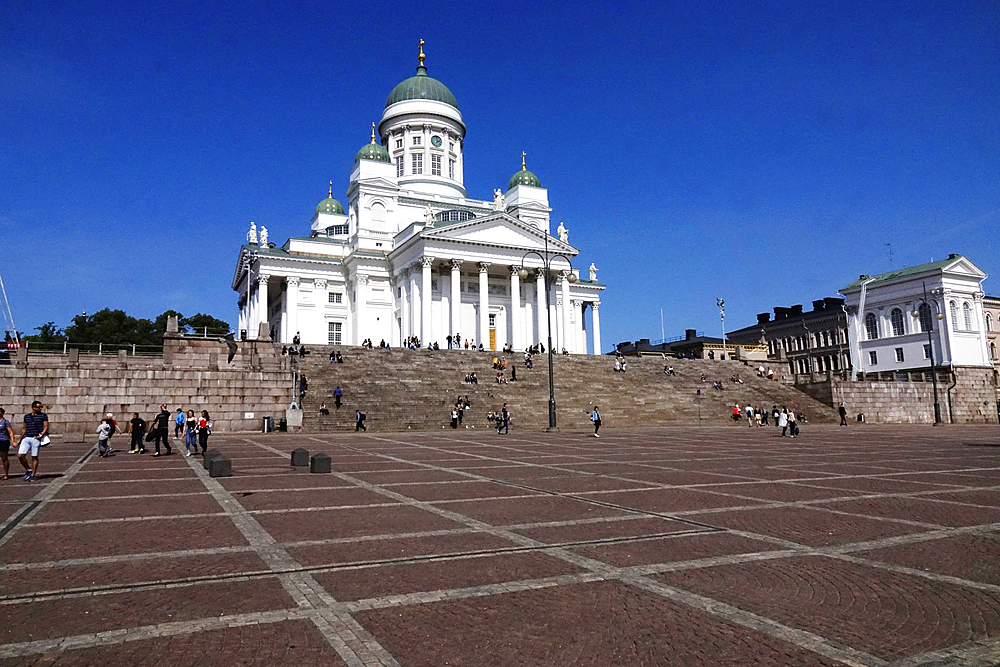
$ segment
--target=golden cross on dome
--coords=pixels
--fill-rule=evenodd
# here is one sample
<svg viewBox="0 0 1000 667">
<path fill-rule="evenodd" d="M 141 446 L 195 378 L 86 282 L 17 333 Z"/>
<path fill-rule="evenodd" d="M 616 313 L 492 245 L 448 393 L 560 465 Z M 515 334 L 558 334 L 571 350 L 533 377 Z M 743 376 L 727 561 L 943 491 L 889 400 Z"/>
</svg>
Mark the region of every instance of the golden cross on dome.
<svg viewBox="0 0 1000 667">
<path fill-rule="evenodd" d="M 526 170 L 526 166 L 525 162 L 526 152 L 522 150 L 522 170 Z"/>
<path fill-rule="evenodd" d="M 372 122 L 371 139 L 371 143 L 376 143 L 375 128 L 376 125 L 375 122 Z"/>
<path fill-rule="evenodd" d="M 329 183 L 329 198 L 332 198 L 332 179 Z"/>
<path fill-rule="evenodd" d="M 423 51 L 423 46 L 425 43 L 423 39 L 419 39 L 419 53 L 418 58 L 420 67 L 424 66 L 425 55 Z"/>
</svg>

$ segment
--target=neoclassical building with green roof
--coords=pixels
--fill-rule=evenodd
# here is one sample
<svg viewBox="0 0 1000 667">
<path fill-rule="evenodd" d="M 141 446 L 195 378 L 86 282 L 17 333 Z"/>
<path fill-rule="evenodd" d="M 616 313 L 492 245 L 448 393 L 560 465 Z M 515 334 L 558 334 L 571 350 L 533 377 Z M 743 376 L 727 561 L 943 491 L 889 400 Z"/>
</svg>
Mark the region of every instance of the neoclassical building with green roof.
<svg viewBox="0 0 1000 667">
<path fill-rule="evenodd" d="M 464 186 L 465 165 L 462 152 L 467 130 L 457 99 L 446 85 L 428 75 L 421 39 L 416 73 L 395 86 L 386 98 L 380 121 L 372 124 L 370 140 L 358 150 L 350 172 L 344 205 L 334 197 L 332 181 L 327 196 L 314 209 L 307 236 L 289 238 L 279 246 L 249 234 L 240 252 L 231 286 L 238 295 L 240 334 L 247 338 L 266 337 L 288 343 L 298 334 L 302 343 L 356 345 L 367 339 L 396 346 L 415 336 L 423 347 L 436 342 L 444 348 L 449 334 L 491 350 L 511 345 L 516 351 L 548 340 L 550 320 L 553 348 L 577 354 L 601 353 L 599 306 L 603 285 L 596 280 L 596 266 L 583 269 L 571 264 L 578 253 L 561 222 L 558 235 L 552 236 L 547 190 L 528 166 L 521 150 L 521 166 L 510 178 L 505 192 L 497 186 L 489 199 L 471 199 Z M 543 270 L 545 253 L 552 258 L 548 290 Z"/>
</svg>

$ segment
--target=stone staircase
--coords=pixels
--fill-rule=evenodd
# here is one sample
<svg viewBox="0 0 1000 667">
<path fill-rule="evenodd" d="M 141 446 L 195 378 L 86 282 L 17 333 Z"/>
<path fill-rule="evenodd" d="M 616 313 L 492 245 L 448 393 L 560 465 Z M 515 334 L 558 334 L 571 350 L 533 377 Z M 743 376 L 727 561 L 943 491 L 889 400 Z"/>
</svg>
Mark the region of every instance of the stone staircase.
<svg viewBox="0 0 1000 667">
<path fill-rule="evenodd" d="M 522 354 L 508 358 L 508 363 L 517 363 L 517 381 L 497 385 L 491 361 L 495 353 L 458 350 L 426 350 L 341 348 L 345 361 L 341 365 L 328 362 L 331 347 L 311 346 L 308 357 L 296 360 L 298 369 L 308 377 L 309 389 L 303 402 L 303 432 L 354 431 L 356 409 L 367 414 L 366 426 L 373 431 L 436 430 L 449 427 L 451 409 L 458 396 L 467 396 L 472 407 L 465 413 L 463 427 L 488 429 L 487 411 L 499 411 L 505 401 L 513 417 L 513 429 L 541 430 L 548 426 L 548 376 L 547 355 L 535 355 L 533 369 L 525 368 Z M 614 372 L 614 358 L 606 356 L 563 355 L 554 357 L 554 381 L 559 429 L 587 429 L 593 404 L 599 405 L 605 427 L 712 424 L 733 424 L 730 415 L 735 402 L 768 408 L 786 405 L 813 423 L 838 421 L 835 410 L 787 384 L 757 377 L 754 368 L 735 361 L 670 359 L 677 375 L 667 377 L 663 372 L 665 361 L 659 357 L 629 358 L 627 373 Z M 338 384 L 344 392 L 343 408 L 335 410 L 333 392 Z M 480 384 L 465 384 L 464 377 L 475 370 Z M 325 402 L 331 413 L 328 417 L 318 413 L 321 402 Z M 738 372 L 744 384 L 734 384 L 729 379 Z M 712 381 L 722 381 L 724 391 L 713 390 Z"/>
</svg>

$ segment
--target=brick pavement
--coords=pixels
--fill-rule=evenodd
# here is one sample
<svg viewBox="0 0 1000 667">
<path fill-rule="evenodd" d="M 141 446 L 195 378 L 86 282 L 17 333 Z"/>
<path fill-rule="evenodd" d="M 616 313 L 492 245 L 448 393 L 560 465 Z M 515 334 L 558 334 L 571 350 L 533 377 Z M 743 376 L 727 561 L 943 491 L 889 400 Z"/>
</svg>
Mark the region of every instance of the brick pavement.
<svg viewBox="0 0 1000 667">
<path fill-rule="evenodd" d="M 213 437 L 212 445 L 233 459 L 234 477 L 211 480 L 196 459 L 127 455 L 98 459 L 89 443 L 54 443 L 43 452 L 43 479 L 33 486 L 14 479 L 0 483 L 0 665 L 99 664 L 346 665 L 991 665 L 1000 664 L 1000 435 L 998 427 L 852 426 L 809 426 L 797 440 L 781 439 L 772 428 L 604 430 L 599 441 L 581 432 L 495 434 L 488 432 Z M 287 465 L 290 450 L 299 447 L 331 455 L 334 474 L 314 475 Z"/>
</svg>

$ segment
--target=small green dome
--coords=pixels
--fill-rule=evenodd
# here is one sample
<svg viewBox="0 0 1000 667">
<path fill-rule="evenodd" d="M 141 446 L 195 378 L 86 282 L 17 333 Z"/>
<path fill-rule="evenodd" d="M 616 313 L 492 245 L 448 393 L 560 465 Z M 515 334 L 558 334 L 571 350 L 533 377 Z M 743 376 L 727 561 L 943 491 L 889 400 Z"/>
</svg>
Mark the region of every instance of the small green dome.
<svg viewBox="0 0 1000 667">
<path fill-rule="evenodd" d="M 343 206 L 333 197 L 332 190 L 332 180 L 331 182 L 328 197 L 320 202 L 315 209 L 315 213 L 321 213 L 339 215 L 343 215 L 345 214 Z"/>
<path fill-rule="evenodd" d="M 385 103 L 386 108 L 395 103 L 407 100 L 418 100 L 423 99 L 443 102 L 458 109 L 458 104 L 456 99 L 449 89 L 441 82 L 427 75 L 426 67 L 421 64 L 417 69 L 417 74 L 401 82 L 392 90 Z"/>
<path fill-rule="evenodd" d="M 370 143 L 361 148 L 356 155 L 355 162 L 356 163 L 363 159 L 376 161 L 386 163 L 393 163 L 387 150 L 373 139 Z"/>
<path fill-rule="evenodd" d="M 522 165 L 522 169 L 515 173 L 509 181 L 508 190 L 518 185 L 524 185 L 536 187 L 541 187 L 540 182 L 535 174 Z"/>
</svg>

